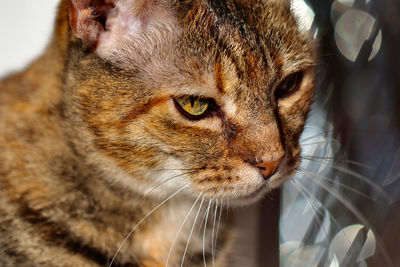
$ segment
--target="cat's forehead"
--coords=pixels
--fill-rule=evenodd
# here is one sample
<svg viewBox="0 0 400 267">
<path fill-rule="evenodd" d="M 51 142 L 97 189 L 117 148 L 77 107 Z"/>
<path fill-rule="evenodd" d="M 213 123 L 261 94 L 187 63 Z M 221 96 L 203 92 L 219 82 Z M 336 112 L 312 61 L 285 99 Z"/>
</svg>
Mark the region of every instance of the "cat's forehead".
<svg viewBox="0 0 400 267">
<path fill-rule="evenodd" d="M 195 45 L 198 49 L 203 49 L 203 53 L 210 57 L 218 58 L 223 52 L 231 52 L 231 61 L 239 61 L 243 65 L 249 64 L 255 67 L 263 67 L 256 62 L 262 60 L 266 68 L 270 68 L 270 73 L 274 69 L 280 73 L 287 74 L 303 67 L 302 65 L 312 65 L 313 55 L 313 50 L 308 37 L 300 32 L 296 21 L 290 11 L 290 2 L 277 0 L 269 1 L 221 1 L 209 0 L 190 5 L 191 10 L 186 7 L 177 10 L 181 25 L 186 33 L 192 37 L 187 40 L 188 51 L 184 52 L 189 55 Z"/>
<path fill-rule="evenodd" d="M 124 68 L 133 69 L 135 74 L 140 72 L 146 80 L 142 83 L 150 88 L 159 88 L 173 83 L 178 87 L 186 81 L 202 81 L 219 72 L 231 78 L 231 83 L 240 82 L 249 88 L 261 88 L 266 87 L 278 78 L 312 63 L 312 52 L 307 39 L 299 31 L 295 20 L 290 13 L 290 6 L 287 1 L 255 1 L 251 0 L 245 1 L 232 0 L 226 1 L 207 0 L 197 1 L 187 1 L 175 0 L 150 2 L 154 5 L 145 10 L 132 7 L 132 0 L 120 0 L 107 21 L 107 31 L 101 36 L 97 52 L 102 57 Z M 215 79 L 218 87 L 217 75 Z"/>
</svg>

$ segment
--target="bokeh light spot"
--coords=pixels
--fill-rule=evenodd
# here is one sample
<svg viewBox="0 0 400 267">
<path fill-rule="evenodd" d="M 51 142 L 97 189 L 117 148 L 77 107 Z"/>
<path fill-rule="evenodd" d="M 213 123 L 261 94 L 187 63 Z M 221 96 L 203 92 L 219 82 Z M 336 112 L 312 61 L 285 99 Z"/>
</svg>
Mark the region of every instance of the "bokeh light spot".
<svg viewBox="0 0 400 267">
<path fill-rule="evenodd" d="M 343 229 L 334 237 L 329 249 L 329 257 L 332 261 L 335 256 L 336 256 L 340 264 L 344 260 L 354 243 L 360 240 L 356 241 L 357 237 L 360 232 L 365 230 L 364 226 L 359 224 L 355 224 L 347 227 Z M 357 262 L 360 262 L 374 255 L 376 246 L 376 241 L 374 233 L 370 230 L 367 230 L 366 238 L 363 244 L 359 244 L 360 251 L 358 253 Z"/>
<path fill-rule="evenodd" d="M 336 24 L 335 29 L 335 38 L 336 44 L 341 53 L 350 61 L 355 62 L 360 52 L 364 42 L 369 39 L 375 23 L 375 18 L 365 11 L 355 9 L 346 11 L 339 19 Z M 382 35 L 380 30 L 374 42 L 371 53 L 368 59 L 369 61 L 376 56 L 380 49 L 382 41 Z"/>
</svg>

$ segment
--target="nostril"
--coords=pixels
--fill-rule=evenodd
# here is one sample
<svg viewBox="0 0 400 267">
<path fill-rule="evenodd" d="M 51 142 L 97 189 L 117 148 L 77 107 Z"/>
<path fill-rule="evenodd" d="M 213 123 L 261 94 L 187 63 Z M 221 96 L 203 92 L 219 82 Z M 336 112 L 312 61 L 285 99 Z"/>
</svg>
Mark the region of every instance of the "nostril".
<svg viewBox="0 0 400 267">
<path fill-rule="evenodd" d="M 280 158 L 278 159 L 260 163 L 255 165 L 256 167 L 260 169 L 261 173 L 265 180 L 266 179 L 267 179 L 273 175 L 277 170 L 282 160 L 282 158 Z"/>
</svg>

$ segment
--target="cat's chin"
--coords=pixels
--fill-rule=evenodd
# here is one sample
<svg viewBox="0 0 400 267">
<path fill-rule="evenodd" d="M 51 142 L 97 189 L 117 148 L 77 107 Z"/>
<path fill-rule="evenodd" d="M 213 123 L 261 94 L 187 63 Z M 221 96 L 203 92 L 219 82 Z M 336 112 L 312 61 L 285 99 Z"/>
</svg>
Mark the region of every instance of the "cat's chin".
<svg viewBox="0 0 400 267">
<path fill-rule="evenodd" d="M 229 198 L 229 202 L 231 206 L 241 206 L 251 204 L 258 201 L 265 196 L 271 191 L 275 190 L 281 187 L 286 181 L 290 180 L 296 170 L 285 170 L 280 173 L 275 175 L 269 179 L 264 183 L 252 192 L 246 195 L 238 197 L 233 196 Z"/>
<path fill-rule="evenodd" d="M 232 206 L 242 206 L 251 204 L 258 201 L 259 200 L 270 191 L 271 191 L 271 189 L 268 184 L 269 183 L 265 183 L 265 184 L 261 186 L 257 189 L 251 193 L 245 196 L 235 197 L 230 198 L 229 201 L 229 205 Z"/>
</svg>

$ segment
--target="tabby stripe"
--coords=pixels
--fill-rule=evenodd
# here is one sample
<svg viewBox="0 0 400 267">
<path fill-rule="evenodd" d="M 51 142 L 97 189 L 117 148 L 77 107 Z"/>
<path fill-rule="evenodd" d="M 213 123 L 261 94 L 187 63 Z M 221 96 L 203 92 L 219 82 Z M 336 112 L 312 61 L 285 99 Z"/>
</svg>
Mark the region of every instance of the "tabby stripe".
<svg viewBox="0 0 400 267">
<path fill-rule="evenodd" d="M 229 47 L 229 44 L 224 42 L 220 40 L 219 44 L 218 44 L 221 49 L 224 53 L 231 61 L 234 65 L 239 78 L 241 79 L 246 76 L 245 75 L 247 71 L 246 72 L 245 65 L 242 69 L 241 66 L 240 61 L 242 61 L 240 57 L 243 56 L 236 53 L 235 54 L 234 48 Z"/>
<path fill-rule="evenodd" d="M 268 76 L 269 66 L 269 61 L 265 52 L 266 52 L 267 49 L 268 51 L 271 50 L 267 48 L 265 43 L 264 41 L 260 39 L 260 34 L 256 34 L 256 43 L 258 44 L 261 54 L 263 60 L 266 67 L 267 73 L 264 75 Z"/>
<path fill-rule="evenodd" d="M 216 13 L 213 12 L 217 20 L 224 24 L 228 27 L 233 28 L 233 32 L 236 33 L 236 29 L 239 28 L 238 34 L 240 39 L 235 38 L 237 42 L 241 43 L 248 48 L 248 52 L 245 52 L 244 57 L 246 67 L 242 71 L 238 62 L 238 56 L 232 50 L 228 49 L 228 45 L 224 44 L 219 40 L 218 45 L 226 52 L 233 63 L 240 78 L 244 78 L 244 73 L 249 74 L 254 74 L 258 71 L 257 65 L 258 57 L 253 54 L 252 48 L 256 48 L 260 52 L 260 56 L 263 61 L 265 65 L 263 66 L 269 66 L 269 61 L 266 55 L 265 50 L 267 50 L 261 41 L 259 33 L 254 34 L 254 30 L 251 30 L 244 22 L 244 16 L 239 10 L 238 16 L 242 18 L 241 20 L 235 20 L 233 25 L 227 22 L 223 19 L 225 15 L 230 13 L 231 11 L 225 3 L 221 3 L 212 1 L 211 4 L 212 8 Z M 226 32 L 226 29 L 221 28 L 220 30 L 214 29 L 213 35 L 220 36 L 219 32 Z M 232 33 L 228 33 L 228 42 L 232 37 Z M 248 43 L 253 43 L 258 47 L 253 47 Z M 268 69 L 266 67 L 267 73 L 263 75 L 268 75 Z M 248 41 L 250 40 L 254 42 Z"/>
<path fill-rule="evenodd" d="M 19 266 L 23 266 L 22 264 L 26 263 L 31 262 L 31 260 L 25 250 L 19 248 L 14 245 L 10 246 L 4 242 L 0 242 L 0 254 L 3 258 L 0 257 L 0 266 L 4 266 L 3 261 L 4 259 L 6 263 L 8 259 L 14 263 Z M 9 232 L 9 229 L 13 229 L 14 225 L 10 220 L 2 220 L 0 227 L 0 237 L 5 238 L 3 241 L 8 239 L 13 236 L 13 232 Z M 5 200 L 0 197 L 0 218 L 5 218 L 7 209 L 3 209 L 2 206 L 3 205 L 7 206 L 8 204 Z M 4 184 L 0 182 L 0 185 Z"/>
<path fill-rule="evenodd" d="M 212 1 L 209 4 L 211 8 L 211 16 L 213 15 L 215 19 L 220 23 L 220 27 L 211 27 L 211 35 L 217 36 L 218 39 L 216 40 L 218 47 L 222 49 L 234 65 L 239 78 L 243 78 L 245 73 L 248 74 L 254 74 L 258 71 L 257 64 L 258 58 L 251 52 L 252 48 L 256 48 L 260 51 L 260 55 L 266 66 L 268 66 L 268 61 L 265 53 L 265 49 L 260 44 L 260 34 L 255 34 L 244 22 L 244 15 L 240 11 L 235 15 L 240 17 L 242 19 L 236 19 L 230 23 L 226 20 L 225 16 L 233 11 L 224 2 Z M 230 41 L 233 37 L 237 42 L 241 43 L 248 48 L 248 52 L 244 54 L 245 67 L 242 70 L 238 61 L 240 55 L 231 50 L 227 44 L 221 40 Z M 233 30 L 231 32 L 227 31 L 223 26 L 228 27 Z M 254 43 L 258 47 L 251 47 L 250 43 Z M 232 35 L 236 33 L 239 35 L 235 38 Z M 226 38 L 222 35 L 227 35 L 227 38 Z"/>
<path fill-rule="evenodd" d="M 275 68 L 276 71 L 278 76 L 282 76 L 282 70 L 283 62 L 281 58 L 278 53 L 270 49 L 270 56 L 272 59 L 272 63 L 274 64 Z"/>
<path fill-rule="evenodd" d="M 73 254 L 78 254 L 89 260 L 94 262 L 101 266 L 105 266 L 109 261 L 111 257 L 108 256 L 103 252 L 87 244 L 83 244 L 82 240 L 77 239 L 63 226 L 51 221 L 24 203 L 18 203 L 21 205 L 19 209 L 19 216 L 34 227 L 38 231 L 41 233 L 43 239 L 55 246 L 61 245 Z M 139 267 L 138 263 L 119 264 L 114 262 L 113 266 L 118 267 Z"/>
<path fill-rule="evenodd" d="M 27 264 L 28 262 L 32 262 L 30 258 L 24 253 L 22 251 L 18 251 L 11 248 L 4 248 L 0 246 L 0 250 L 2 253 L 2 255 L 6 255 L 7 257 L 12 258 L 12 262 L 18 266 L 24 266 L 21 264 Z M 0 257 L 0 264 L 2 264 L 2 260 Z M 0 265 L 0 266 L 4 266 L 2 265 Z"/>
<path fill-rule="evenodd" d="M 236 54 L 229 47 L 230 33 L 226 33 L 226 29 L 222 27 L 224 23 L 216 14 L 211 11 L 211 15 L 209 10 L 205 9 L 204 10 L 208 16 L 213 17 L 222 24 L 219 27 L 215 25 L 211 25 L 209 35 L 212 36 L 216 36 L 215 38 L 215 42 L 218 48 L 219 48 L 219 52 L 221 52 L 230 59 L 231 63 L 233 63 L 236 72 L 240 79 L 244 77 L 245 70 L 240 68 L 239 60 L 240 60 Z M 217 59 L 220 55 L 216 55 Z"/>
<path fill-rule="evenodd" d="M 224 76 L 221 64 L 221 59 L 219 58 L 217 58 L 217 61 L 215 65 L 215 73 L 216 77 L 215 78 L 216 82 L 216 86 L 218 90 L 221 94 L 223 94 L 225 93 L 224 88 Z"/>
<path fill-rule="evenodd" d="M 155 106 L 165 102 L 169 100 L 171 98 L 167 97 L 159 97 L 161 98 L 157 98 L 153 99 L 150 101 L 131 110 L 127 116 L 122 120 L 121 124 L 125 125 L 126 124 L 131 122 L 138 118 L 140 116 L 147 113 L 147 112 Z"/>
</svg>

